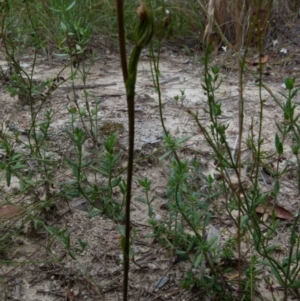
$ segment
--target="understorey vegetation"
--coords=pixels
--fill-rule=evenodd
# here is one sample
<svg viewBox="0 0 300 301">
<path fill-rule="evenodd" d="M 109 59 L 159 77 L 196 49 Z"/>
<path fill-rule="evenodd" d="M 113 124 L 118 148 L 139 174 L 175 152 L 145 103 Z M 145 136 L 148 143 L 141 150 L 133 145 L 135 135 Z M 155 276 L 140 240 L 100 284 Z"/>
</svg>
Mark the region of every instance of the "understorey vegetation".
<svg viewBox="0 0 300 301">
<path fill-rule="evenodd" d="M 116 288 L 124 300 L 156 300 L 155 294 L 164 284 L 168 271 L 155 283 L 152 291 L 139 296 L 130 294 L 137 288 L 130 281 L 131 266 L 140 268 L 139 273 L 148 269 L 138 264 L 136 242 L 142 238 L 151 241 L 150 248 L 162 249 L 173 259 L 172 266 L 183 262 L 186 267 L 175 284 L 181 290 L 188 293 L 189 300 L 300 300 L 300 251 L 299 220 L 300 168 L 299 83 L 294 75 L 278 77 L 283 90 L 279 93 L 273 91 L 266 80 L 271 56 L 276 57 L 282 66 L 291 64 L 287 48 L 277 44 L 285 39 L 287 26 L 281 15 L 299 25 L 299 1 L 182 1 L 178 0 L 162 1 L 62 1 L 56 0 L 42 1 L 0 0 L 0 80 L 3 109 L 0 130 L 0 300 L 11 300 L 11 277 L 18 268 L 28 269 L 39 264 L 62 264 L 66 257 L 83 266 L 79 259 L 92 245 L 85 235 L 76 236 L 62 220 L 79 206 L 85 206 L 85 221 L 105 218 L 114 224 L 116 232 L 112 237 L 120 251 L 116 266 L 121 269 L 123 279 Z M 179 87 L 171 103 L 192 125 L 194 133 L 202 135 L 199 141 L 193 133 L 177 134 L 166 120 L 170 114 L 164 98 L 162 54 L 174 49 L 194 63 L 200 78 L 193 80 L 206 99 L 203 106 L 189 105 L 188 87 Z M 139 93 L 135 85 L 144 75 L 139 69 L 142 54 L 143 62 L 148 64 L 152 80 L 149 90 L 155 98 L 156 115 L 160 125 L 160 137 L 155 148 L 144 156 L 134 149 L 134 137 Z M 94 66 L 107 59 L 105 54 L 114 55 L 119 69 L 105 71 L 123 75 L 122 97 L 127 101 L 123 110 L 130 118 L 111 121 L 103 112 L 103 88 L 115 85 L 95 82 Z M 224 92 L 223 77 L 227 69 L 219 58 L 235 62 L 234 79 L 237 90 L 233 114 L 227 119 L 222 96 Z M 164 188 L 163 193 L 157 194 L 156 179 L 139 171 L 141 166 L 146 170 L 149 162 L 164 170 L 160 180 Z M 103 300 L 116 300 L 93 277 L 92 273 L 85 271 L 84 278 Z M 83 279 L 72 277 L 64 285 L 67 289 L 63 300 L 81 300 L 82 296 L 72 286 Z M 30 243 L 34 246 L 30 256 L 20 259 L 15 251 Z M 252 91 L 256 98 L 252 108 L 245 90 L 249 82 L 253 83 Z M 147 213 L 143 226 L 134 220 L 140 207 Z M 42 249 L 49 256 L 44 260 L 38 256 Z M 274 111 L 274 121 L 269 122 L 270 110 Z M 41 65 L 50 66 L 48 71 L 41 69 Z M 299 48 L 300 40 L 294 40 Z"/>
</svg>

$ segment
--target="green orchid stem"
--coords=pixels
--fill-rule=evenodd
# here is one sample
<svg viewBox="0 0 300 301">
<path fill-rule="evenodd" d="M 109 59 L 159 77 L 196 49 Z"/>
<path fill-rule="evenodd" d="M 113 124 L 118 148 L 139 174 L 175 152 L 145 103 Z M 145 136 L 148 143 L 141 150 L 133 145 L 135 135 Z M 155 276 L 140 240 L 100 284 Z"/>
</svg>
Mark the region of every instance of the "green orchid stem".
<svg viewBox="0 0 300 301">
<path fill-rule="evenodd" d="M 122 0 L 116 0 L 118 19 L 119 42 L 120 48 L 121 66 L 122 64 L 123 78 L 125 82 L 127 101 L 129 133 L 128 140 L 128 158 L 127 181 L 126 201 L 125 212 L 125 237 L 122 237 L 121 241 L 121 245 L 123 253 L 124 268 L 123 289 L 123 301 L 128 301 L 128 284 L 129 266 L 130 260 L 129 256 L 130 250 L 130 214 L 131 202 L 132 180 L 133 168 L 134 144 L 135 122 L 135 105 L 134 101 L 135 95 L 135 86 L 136 82 L 138 61 L 143 47 L 149 43 L 153 34 L 153 16 L 151 11 L 150 11 L 143 2 L 137 11 L 140 17 L 140 21 L 135 30 L 135 46 L 132 51 L 129 62 L 128 70 L 127 71 L 126 50 L 124 27 L 124 8 Z"/>
</svg>

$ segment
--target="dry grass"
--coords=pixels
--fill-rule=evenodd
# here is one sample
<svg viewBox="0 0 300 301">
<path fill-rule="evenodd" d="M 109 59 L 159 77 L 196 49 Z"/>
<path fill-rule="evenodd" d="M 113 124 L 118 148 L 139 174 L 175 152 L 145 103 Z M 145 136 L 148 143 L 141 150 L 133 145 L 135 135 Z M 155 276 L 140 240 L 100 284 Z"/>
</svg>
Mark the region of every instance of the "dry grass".
<svg viewBox="0 0 300 301">
<path fill-rule="evenodd" d="M 212 44 L 215 51 L 223 44 L 238 50 L 246 46 L 261 46 L 267 37 L 270 25 L 270 21 L 280 13 L 281 16 L 286 16 L 285 19 L 295 17 L 300 14 L 298 7 L 299 7 L 299 1 L 279 1 L 279 2 L 264 0 L 258 1 L 252 0 L 248 1 L 230 0 L 208 0 L 204 7 L 199 0 L 197 1 L 207 16 L 207 20 L 205 29 L 203 39 L 206 44 Z"/>
</svg>

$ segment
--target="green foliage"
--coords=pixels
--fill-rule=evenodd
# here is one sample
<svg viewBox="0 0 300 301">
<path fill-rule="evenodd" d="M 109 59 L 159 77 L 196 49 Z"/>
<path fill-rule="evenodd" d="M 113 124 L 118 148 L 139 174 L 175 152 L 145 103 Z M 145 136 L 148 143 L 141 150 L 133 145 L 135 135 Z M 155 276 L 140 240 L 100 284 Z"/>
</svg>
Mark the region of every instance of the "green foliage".
<svg viewBox="0 0 300 301">
<path fill-rule="evenodd" d="M 150 219 L 152 219 L 154 214 L 152 205 L 151 205 L 152 203 L 155 199 L 155 197 L 149 198 L 149 193 L 151 189 L 151 180 L 147 179 L 149 178 L 145 178 L 143 179 L 138 179 L 138 182 L 139 184 L 142 188 L 145 195 L 145 198 L 137 198 L 137 200 L 145 204 L 147 204 L 148 208 L 148 215 Z"/>
<path fill-rule="evenodd" d="M 179 99 L 181 103 L 181 106 L 183 106 L 183 103 L 186 97 L 185 92 L 185 90 L 183 89 L 180 90 L 181 95 L 178 95 L 174 96 L 174 100 L 176 101 L 176 104 L 178 104 Z"/>
</svg>

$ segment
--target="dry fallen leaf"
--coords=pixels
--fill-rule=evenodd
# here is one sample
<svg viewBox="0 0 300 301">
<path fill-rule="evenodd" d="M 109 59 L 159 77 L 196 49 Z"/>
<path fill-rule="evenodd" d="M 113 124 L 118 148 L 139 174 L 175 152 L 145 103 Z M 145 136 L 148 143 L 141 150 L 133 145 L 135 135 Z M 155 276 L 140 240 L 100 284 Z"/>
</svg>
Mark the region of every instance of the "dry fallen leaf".
<svg viewBox="0 0 300 301">
<path fill-rule="evenodd" d="M 259 62 L 260 64 L 264 64 L 267 63 L 269 56 L 270 55 L 265 55 L 262 57 L 260 57 Z"/>
<path fill-rule="evenodd" d="M 3 205 L 5 206 L 0 206 L 0 219 L 7 219 L 15 217 L 23 212 L 23 209 L 20 207 L 16 205 Z"/>
<path fill-rule="evenodd" d="M 246 58 L 246 63 L 250 65 L 255 66 L 262 64 L 266 64 L 268 62 L 269 56 L 270 55 L 264 55 L 255 60 L 247 59 Z"/>
<path fill-rule="evenodd" d="M 275 216 L 280 219 L 288 220 L 292 220 L 294 216 L 293 215 L 291 212 L 281 206 L 273 204 L 268 202 L 267 204 L 261 204 L 256 208 L 256 212 L 261 214 L 268 215 L 272 215 L 273 211 L 274 211 Z"/>
<path fill-rule="evenodd" d="M 229 281 L 233 281 L 238 280 L 239 276 L 239 274 L 238 273 L 234 273 L 234 274 L 227 276 L 227 280 Z"/>
</svg>

